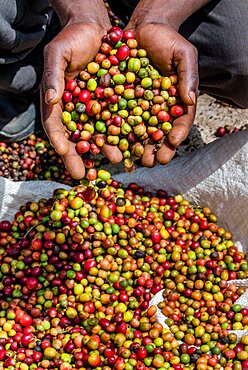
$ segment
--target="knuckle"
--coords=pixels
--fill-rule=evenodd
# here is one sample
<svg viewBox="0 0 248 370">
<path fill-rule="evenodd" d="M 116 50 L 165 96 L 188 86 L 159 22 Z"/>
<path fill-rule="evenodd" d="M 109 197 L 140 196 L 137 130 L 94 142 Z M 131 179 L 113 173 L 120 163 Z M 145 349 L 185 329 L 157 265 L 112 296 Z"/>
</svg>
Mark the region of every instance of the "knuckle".
<svg viewBox="0 0 248 370">
<path fill-rule="evenodd" d="M 53 69 L 48 66 L 45 65 L 44 67 L 42 79 L 42 84 L 43 90 L 45 93 L 48 89 L 53 88 L 54 88 L 54 84 L 57 79 L 58 78 L 56 73 Z"/>
<path fill-rule="evenodd" d="M 182 47 L 181 46 L 180 53 L 182 58 L 187 58 L 187 57 L 195 63 L 199 64 L 198 63 L 198 51 L 196 47 L 189 42 L 187 40 Z"/>
<path fill-rule="evenodd" d="M 48 43 L 44 48 L 44 58 L 45 62 L 46 60 L 49 56 L 50 55 L 51 47 L 50 43 Z"/>
<path fill-rule="evenodd" d="M 193 83 L 193 85 L 194 85 L 198 84 L 199 80 L 199 77 L 198 72 L 196 72 L 192 71 L 191 74 L 191 79 Z"/>
<path fill-rule="evenodd" d="M 46 58 L 50 56 L 51 53 L 57 53 L 56 41 L 53 40 L 44 47 L 44 55 Z"/>
<path fill-rule="evenodd" d="M 46 83 L 46 80 L 49 80 L 55 77 L 55 72 L 53 70 L 46 68 L 44 68 L 43 77 L 43 78 Z"/>
<path fill-rule="evenodd" d="M 62 43 L 60 43 L 57 41 L 53 40 L 44 47 L 44 63 L 46 67 L 46 65 L 50 65 L 52 66 L 61 59 L 61 57 L 63 54 Z"/>
<path fill-rule="evenodd" d="M 191 44 L 192 48 L 191 46 L 191 52 L 193 56 L 197 59 L 198 59 L 198 51 L 196 47 L 195 46 Z"/>
</svg>

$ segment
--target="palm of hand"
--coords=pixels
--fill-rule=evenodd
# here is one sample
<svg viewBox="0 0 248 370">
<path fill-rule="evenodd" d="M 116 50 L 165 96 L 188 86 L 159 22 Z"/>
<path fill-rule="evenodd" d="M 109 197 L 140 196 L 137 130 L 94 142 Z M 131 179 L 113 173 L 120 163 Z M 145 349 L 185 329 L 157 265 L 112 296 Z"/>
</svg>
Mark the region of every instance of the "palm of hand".
<svg viewBox="0 0 248 370">
<path fill-rule="evenodd" d="M 65 76 L 67 80 L 75 78 L 79 73 L 80 71 L 84 69 L 89 62 L 93 60 L 98 51 L 101 41 L 101 34 L 97 31 L 95 27 L 83 24 L 83 25 L 73 24 L 69 30 L 65 28 L 60 34 L 57 42 L 63 47 L 64 57 L 67 63 L 67 66 L 65 70 Z M 65 39 L 63 33 L 67 34 Z"/>
</svg>

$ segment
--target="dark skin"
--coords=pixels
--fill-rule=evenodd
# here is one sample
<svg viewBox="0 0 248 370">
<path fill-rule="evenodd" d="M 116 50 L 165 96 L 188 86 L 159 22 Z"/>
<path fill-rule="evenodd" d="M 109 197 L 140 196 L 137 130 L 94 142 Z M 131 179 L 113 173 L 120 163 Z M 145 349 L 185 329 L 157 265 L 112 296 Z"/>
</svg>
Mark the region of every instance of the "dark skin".
<svg viewBox="0 0 248 370">
<path fill-rule="evenodd" d="M 75 150 L 75 145 L 66 139 L 61 121 L 62 105 L 61 99 L 65 86 L 64 81 L 76 77 L 97 54 L 102 37 L 111 26 L 105 7 L 101 0 L 76 1 L 70 2 L 63 0 L 55 0 L 50 2 L 59 16 L 63 30 L 46 46 L 44 53 L 44 70 L 41 93 L 41 109 L 44 127 L 52 145 L 62 157 L 68 170 L 75 179 L 81 179 L 86 174 L 82 160 Z M 174 155 L 177 147 L 187 136 L 194 120 L 196 105 L 196 98 L 198 83 L 197 50 L 177 32 L 178 27 L 187 17 L 209 1 L 203 0 L 178 0 L 177 4 L 172 0 L 141 0 L 134 11 L 127 28 L 133 30 L 140 46 L 147 50 L 150 58 L 163 75 L 178 73 L 180 82 L 179 87 L 181 97 L 185 106 L 186 114 L 175 120 L 171 131 L 166 142 L 156 151 L 152 142 L 148 142 L 145 148 L 145 152 L 142 158 L 142 164 L 147 167 L 152 167 L 157 163 L 164 164 L 168 163 Z M 105 144 L 102 150 L 112 163 L 119 163 L 122 159 L 122 155 L 119 149 Z M 165 3 L 167 4 L 165 13 Z"/>
<path fill-rule="evenodd" d="M 146 145 L 144 154 L 142 158 L 142 164 L 147 167 L 153 167 L 157 162 L 161 164 L 167 164 L 175 154 L 176 148 L 188 135 L 191 126 L 194 120 L 196 104 L 196 96 L 198 84 L 197 52 L 188 41 L 187 41 L 169 26 L 161 24 L 155 24 L 147 23 L 139 26 L 134 30 L 139 43 L 148 53 L 152 62 L 160 71 L 164 75 L 169 75 L 177 72 L 179 76 L 179 89 L 181 97 L 186 109 L 186 114 L 175 120 L 173 124 L 173 128 L 169 134 L 168 139 L 164 143 L 159 150 L 155 151 L 154 146 L 152 142 Z M 156 35 L 160 35 L 159 42 L 152 41 L 157 38 Z M 164 44 L 161 43 L 160 39 L 163 39 Z M 188 70 L 188 65 L 192 66 Z"/>
</svg>

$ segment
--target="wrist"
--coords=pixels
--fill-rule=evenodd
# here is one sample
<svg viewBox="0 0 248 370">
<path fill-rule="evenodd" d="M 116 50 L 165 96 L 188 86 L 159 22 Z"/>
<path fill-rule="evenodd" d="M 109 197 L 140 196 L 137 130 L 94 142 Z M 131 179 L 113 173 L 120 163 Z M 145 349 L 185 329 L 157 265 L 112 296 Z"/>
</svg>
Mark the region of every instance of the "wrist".
<svg viewBox="0 0 248 370">
<path fill-rule="evenodd" d="M 162 24 L 166 25 L 171 26 L 171 25 L 167 17 L 160 13 L 156 11 L 150 12 L 147 11 L 146 7 L 144 7 L 138 11 L 138 10 L 134 12 L 128 24 L 127 28 L 130 29 L 137 29 L 141 27 L 142 25 L 151 24 Z"/>
<path fill-rule="evenodd" d="M 135 9 L 128 25 L 128 28 L 136 28 L 143 24 L 151 23 L 152 24 L 162 24 L 167 25 L 177 31 L 183 22 L 191 15 L 212 0 L 150 0 L 149 0 L 140 0 L 136 8 Z"/>
<path fill-rule="evenodd" d="M 111 26 L 107 10 L 102 0 L 84 0 L 86 1 L 78 0 L 71 1 L 65 0 L 50 0 L 50 4 L 59 16 L 60 22 L 62 27 L 77 23 L 89 24 L 93 24 L 105 30 L 109 29 Z"/>
</svg>

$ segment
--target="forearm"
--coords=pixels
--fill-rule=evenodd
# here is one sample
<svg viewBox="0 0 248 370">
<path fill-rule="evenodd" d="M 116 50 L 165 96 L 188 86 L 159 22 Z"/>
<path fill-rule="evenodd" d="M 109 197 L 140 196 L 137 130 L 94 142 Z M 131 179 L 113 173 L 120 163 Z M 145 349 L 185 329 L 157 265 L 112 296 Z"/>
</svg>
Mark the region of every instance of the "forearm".
<svg viewBox="0 0 248 370">
<path fill-rule="evenodd" d="M 132 15 L 129 26 L 134 27 L 142 23 L 164 23 L 169 25 L 178 31 L 179 26 L 191 15 L 212 0 L 140 0 Z"/>
<path fill-rule="evenodd" d="M 103 0 L 75 0 L 71 1 L 65 0 L 50 0 L 50 4 L 54 9 L 59 16 L 62 27 L 68 24 L 81 22 L 88 23 L 94 23 L 98 25 L 103 28 L 109 27 L 110 22 L 108 14 L 105 6 Z"/>
</svg>

